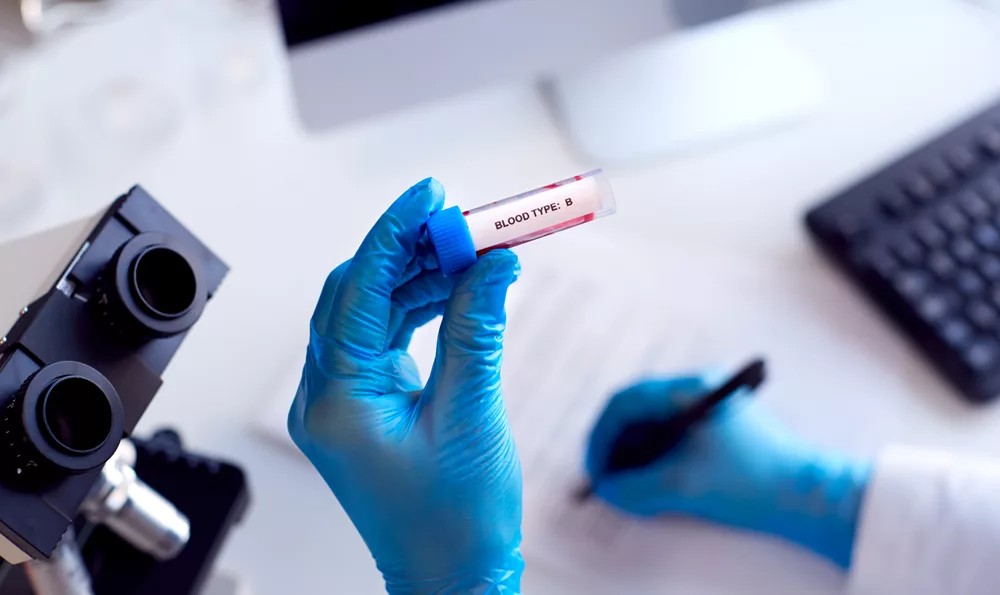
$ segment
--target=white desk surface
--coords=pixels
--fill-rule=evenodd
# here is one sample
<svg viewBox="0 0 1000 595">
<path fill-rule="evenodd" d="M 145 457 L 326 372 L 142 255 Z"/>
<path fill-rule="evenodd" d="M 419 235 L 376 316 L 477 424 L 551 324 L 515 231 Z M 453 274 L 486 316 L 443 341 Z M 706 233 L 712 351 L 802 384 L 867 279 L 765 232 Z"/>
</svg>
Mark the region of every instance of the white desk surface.
<svg viewBox="0 0 1000 595">
<path fill-rule="evenodd" d="M 349 256 L 373 220 L 410 183 L 434 174 L 463 205 L 510 194 L 588 167 L 563 142 L 543 106 L 529 85 L 500 86 L 326 134 L 307 134 L 297 126 L 286 87 L 281 40 L 269 14 L 223 16 L 223 1 L 148 2 L 107 31 L 79 30 L 26 62 L 22 86 L 7 114 L 0 113 L 0 159 L 45 171 L 42 200 L 34 210 L 3 211 L 2 236 L 44 227 L 100 207 L 138 181 L 228 261 L 233 271 L 170 367 L 163 388 L 141 424 L 147 431 L 165 424 L 178 427 L 191 446 L 239 461 L 249 472 L 255 507 L 225 549 L 221 564 L 249 577 L 258 593 L 378 593 L 382 585 L 362 543 L 317 474 L 258 439 L 249 422 L 303 352 L 309 314 L 328 270 Z M 811 2 L 779 18 L 788 35 L 815 61 L 831 85 L 823 111 L 799 125 L 725 146 L 612 172 L 621 212 L 602 223 L 602 234 L 636 236 L 670 249 L 736 251 L 769 267 L 787 267 L 790 275 L 813 276 L 825 290 L 815 315 L 830 319 L 830 333 L 819 343 L 802 345 L 801 352 L 822 364 L 829 347 L 871 353 L 868 364 L 841 370 L 834 360 L 807 405 L 777 398 L 778 409 L 794 427 L 833 445 L 868 453 L 885 441 L 899 439 L 1000 455 L 1000 443 L 987 437 L 1000 426 L 997 406 L 976 411 L 961 404 L 854 291 L 820 260 L 803 232 L 801 218 L 805 208 L 1000 95 L 1000 23 L 955 0 L 835 0 Z M 166 107 L 157 142 L 102 140 L 87 95 L 104 81 L 129 73 L 157 87 Z M 533 568 L 527 578 L 528 592 L 555 593 L 563 583 Z M 869 431 L 859 441 L 851 413 L 865 410 Z M 665 280 L 664 292 L 681 281 Z"/>
</svg>

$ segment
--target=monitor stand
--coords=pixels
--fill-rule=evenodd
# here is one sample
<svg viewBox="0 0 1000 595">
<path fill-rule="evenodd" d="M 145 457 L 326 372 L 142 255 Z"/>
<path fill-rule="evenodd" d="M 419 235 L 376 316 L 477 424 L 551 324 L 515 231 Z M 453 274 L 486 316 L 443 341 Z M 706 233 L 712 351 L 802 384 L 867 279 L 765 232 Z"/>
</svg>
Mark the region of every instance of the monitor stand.
<svg viewBox="0 0 1000 595">
<path fill-rule="evenodd" d="M 672 153 L 683 153 L 757 134 L 799 121 L 817 111 L 827 91 L 824 79 L 803 53 L 785 38 L 771 11 L 759 11 L 684 31 L 578 70 L 559 74 L 542 83 L 544 94 L 562 128 L 580 151 L 597 165 L 633 165 Z"/>
</svg>

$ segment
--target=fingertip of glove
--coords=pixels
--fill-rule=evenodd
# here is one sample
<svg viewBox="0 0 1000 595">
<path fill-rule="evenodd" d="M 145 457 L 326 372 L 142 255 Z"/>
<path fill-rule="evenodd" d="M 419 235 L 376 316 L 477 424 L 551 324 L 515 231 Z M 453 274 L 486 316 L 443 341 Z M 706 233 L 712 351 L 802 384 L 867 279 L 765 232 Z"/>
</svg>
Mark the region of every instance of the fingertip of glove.
<svg viewBox="0 0 1000 595">
<path fill-rule="evenodd" d="M 440 181 L 433 177 L 427 177 L 416 184 L 415 186 L 418 190 L 428 192 L 437 195 L 444 195 L 444 187 Z"/>
<path fill-rule="evenodd" d="M 411 204 L 415 201 L 426 202 L 429 206 L 429 211 L 433 212 L 438 210 L 442 207 L 444 202 L 445 192 L 443 185 L 436 179 L 432 177 L 428 177 L 418 182 L 409 188 L 400 198 L 398 202 L 407 204 Z"/>
</svg>

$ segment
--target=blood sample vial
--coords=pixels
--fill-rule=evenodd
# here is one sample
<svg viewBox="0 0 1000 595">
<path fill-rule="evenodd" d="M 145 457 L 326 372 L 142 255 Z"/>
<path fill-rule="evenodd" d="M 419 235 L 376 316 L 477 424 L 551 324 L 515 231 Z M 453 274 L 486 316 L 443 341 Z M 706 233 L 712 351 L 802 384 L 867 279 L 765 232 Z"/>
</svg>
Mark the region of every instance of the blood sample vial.
<svg viewBox="0 0 1000 595">
<path fill-rule="evenodd" d="M 596 170 L 466 211 L 453 207 L 436 212 L 428 221 L 427 228 L 442 270 L 447 275 L 456 274 L 466 269 L 476 261 L 478 256 L 496 248 L 508 248 L 564 230 L 615 212 L 615 199 L 610 185 L 602 170 Z"/>
</svg>

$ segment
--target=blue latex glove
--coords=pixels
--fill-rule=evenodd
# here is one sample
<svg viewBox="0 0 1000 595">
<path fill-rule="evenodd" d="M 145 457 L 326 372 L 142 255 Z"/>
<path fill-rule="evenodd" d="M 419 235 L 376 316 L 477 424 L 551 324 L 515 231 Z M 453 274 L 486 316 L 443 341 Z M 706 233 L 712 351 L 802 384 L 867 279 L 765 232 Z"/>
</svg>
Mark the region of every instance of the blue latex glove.
<svg viewBox="0 0 1000 595">
<path fill-rule="evenodd" d="M 519 593 L 523 561 L 520 552 L 522 504 L 521 470 L 510 432 L 501 393 L 500 371 L 506 293 L 520 269 L 514 253 L 502 249 L 485 255 L 462 275 L 452 278 L 442 276 L 424 236 L 426 219 L 443 205 L 444 189 L 429 178 L 404 193 L 375 224 L 353 259 L 339 266 L 328 278 L 311 322 L 311 334 L 302 379 L 287 422 L 292 438 L 325 479 L 368 546 L 391 594 Z M 422 385 L 407 346 L 414 329 L 443 313 L 435 361 L 426 386 Z"/>
<path fill-rule="evenodd" d="M 734 395 L 669 453 L 649 468 L 604 476 L 600 475 L 612 442 L 626 424 L 656 416 L 665 417 L 715 386 L 701 377 L 680 377 L 639 383 L 615 395 L 595 425 L 589 442 L 586 465 L 597 495 L 618 508 L 635 515 L 646 516 L 675 513 L 781 537 L 812 550 L 846 569 L 849 565 L 862 498 L 870 473 L 870 464 L 858 462 L 813 448 L 789 433 L 757 404 L 747 400 L 746 395 Z"/>
</svg>

